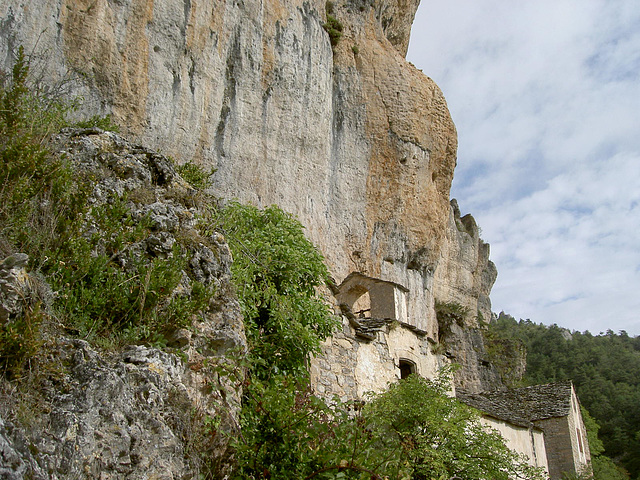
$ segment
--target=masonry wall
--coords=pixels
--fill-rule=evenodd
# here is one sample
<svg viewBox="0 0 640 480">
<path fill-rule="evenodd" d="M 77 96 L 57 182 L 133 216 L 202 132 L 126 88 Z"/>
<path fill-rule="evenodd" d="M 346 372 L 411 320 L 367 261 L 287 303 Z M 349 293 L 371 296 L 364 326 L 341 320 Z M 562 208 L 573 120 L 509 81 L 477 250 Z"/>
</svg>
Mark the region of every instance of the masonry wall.
<svg viewBox="0 0 640 480">
<path fill-rule="evenodd" d="M 517 452 L 523 454 L 527 457 L 529 464 L 535 467 L 543 467 L 548 473 L 549 469 L 547 462 L 547 457 L 543 432 L 536 428 L 530 428 L 520 427 L 492 417 L 482 416 L 481 422 L 491 428 L 498 430 L 501 435 L 505 438 L 508 447 Z"/>
<path fill-rule="evenodd" d="M 591 470 L 591 462 L 590 451 L 586 434 L 586 431 L 580 411 L 579 403 L 575 391 L 572 386 L 571 410 L 568 419 L 569 430 L 571 437 L 572 449 L 574 465 L 576 465 L 576 470 L 580 473 Z"/>
<path fill-rule="evenodd" d="M 560 480 L 565 472 L 571 474 L 575 472 L 573 448 L 571 438 L 569 431 L 570 425 L 567 417 L 561 417 L 557 418 L 551 418 L 544 420 L 537 421 L 536 425 L 540 427 L 545 433 L 545 440 L 550 480 Z"/>
<path fill-rule="evenodd" d="M 535 421 L 535 425 L 544 430 L 550 478 L 551 480 L 562 479 L 563 473 L 578 474 L 591 471 L 591 458 L 585 429 L 581 414 L 578 399 L 572 386 L 569 412 L 566 416 Z"/>
<path fill-rule="evenodd" d="M 435 378 L 439 369 L 444 365 L 446 360 L 440 355 L 432 353 L 432 345 L 427 336 L 418 334 L 396 321 L 385 322 L 371 333 L 372 339 L 360 338 L 345 318 L 342 330 L 322 344 L 322 354 L 311 360 L 311 381 L 316 393 L 329 398 L 337 395 L 342 401 L 362 399 L 367 391 L 380 392 L 386 390 L 389 384 L 400 379 L 400 360 L 407 361 L 415 366 L 415 373 L 427 378 Z"/>
</svg>

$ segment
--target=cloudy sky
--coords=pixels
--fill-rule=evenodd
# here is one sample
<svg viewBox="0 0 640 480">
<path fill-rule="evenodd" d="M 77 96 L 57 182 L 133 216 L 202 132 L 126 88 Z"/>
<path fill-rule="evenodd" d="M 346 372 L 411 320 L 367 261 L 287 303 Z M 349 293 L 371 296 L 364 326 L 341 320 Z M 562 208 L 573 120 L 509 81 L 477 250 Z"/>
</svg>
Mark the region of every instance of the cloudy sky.
<svg viewBox="0 0 640 480">
<path fill-rule="evenodd" d="M 482 237 L 491 244 L 491 256 L 500 274 L 492 292 L 493 310 L 534 321 L 597 334 L 610 329 L 640 336 L 640 7 L 637 0 L 546 0 L 526 1 L 484 0 L 422 0 L 414 25 L 408 59 L 438 83 L 444 93 L 459 133 L 458 165 L 451 195 L 459 200 L 462 213 L 472 213 L 482 228 Z"/>
</svg>

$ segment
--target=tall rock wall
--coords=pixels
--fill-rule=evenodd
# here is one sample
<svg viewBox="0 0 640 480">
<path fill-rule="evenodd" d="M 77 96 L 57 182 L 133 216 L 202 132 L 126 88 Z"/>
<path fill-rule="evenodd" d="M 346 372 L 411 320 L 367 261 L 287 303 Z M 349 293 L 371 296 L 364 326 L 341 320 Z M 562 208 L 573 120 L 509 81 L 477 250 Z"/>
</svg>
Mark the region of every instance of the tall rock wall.
<svg viewBox="0 0 640 480">
<path fill-rule="evenodd" d="M 214 190 L 222 196 L 265 205 L 276 203 L 299 216 L 327 258 L 338 281 L 354 270 L 407 284 L 406 266 L 429 277 L 435 268 L 448 218 L 449 189 L 456 160 L 456 131 L 439 87 L 403 59 L 417 2 L 347 1 L 335 3 L 333 15 L 344 25 L 343 36 L 333 51 L 323 25 L 327 15 L 324 1 L 275 0 L 261 1 L 94 0 L 18 1 L 1 0 L 2 28 L 0 36 L 0 58 L 5 67 L 10 64 L 10 48 L 21 44 L 48 57 L 47 72 L 59 78 L 70 74 L 90 113 L 111 113 L 136 139 L 181 161 L 193 160 L 217 168 Z"/>
<path fill-rule="evenodd" d="M 483 331 L 487 327 L 483 324 L 490 321 L 492 315 L 489 294 L 497 276 L 496 266 L 489 259 L 489 245 L 481 239 L 479 229 L 474 218 L 469 214 L 462 216 L 456 201 L 452 199 L 446 235 L 433 283 L 435 300 L 443 307 L 438 308 L 438 340 L 443 345 L 452 361 L 463 366 L 453 375 L 457 389 L 471 392 L 486 391 L 505 388 L 502 368 L 498 368 L 508 359 L 503 359 L 488 343 Z M 524 358 L 514 355 L 511 362 L 520 363 L 524 362 Z M 520 375 L 525 371 L 523 364 Z"/>
<path fill-rule="evenodd" d="M 405 60 L 411 26 L 418 2 L 401 0 L 237 0 L 0 0 L 0 67 L 10 68 L 13 51 L 21 44 L 38 59 L 34 66 L 47 82 L 63 85 L 83 98 L 83 114 L 110 114 L 130 137 L 181 162 L 193 161 L 215 169 L 213 192 L 221 197 L 266 206 L 274 203 L 299 216 L 311 240 L 319 246 L 337 283 L 356 288 L 348 281 L 355 273 L 371 285 L 379 280 L 394 286 L 396 312 L 391 317 L 433 339 L 439 339 L 434 300 L 457 302 L 489 318 L 488 294 L 495 274 L 488 259 L 488 246 L 480 241 L 476 227 L 468 229 L 449 204 L 449 192 L 456 160 L 457 136 L 444 97 L 435 83 Z M 333 47 L 324 26 L 330 14 L 342 25 L 342 37 Z M 354 296 L 343 290 L 340 298 Z"/>
<path fill-rule="evenodd" d="M 494 264 L 489 259 L 490 247 L 480 237 L 479 229 L 474 218 L 469 214 L 462 216 L 456 200 L 452 200 L 444 245 L 441 251 L 441 258 L 434 279 L 434 295 L 438 302 L 459 304 L 468 311 L 467 322 L 469 326 L 476 326 L 478 321 L 490 322 L 491 317 L 491 304 L 489 296 L 492 287 L 497 277 L 497 270 Z"/>
</svg>

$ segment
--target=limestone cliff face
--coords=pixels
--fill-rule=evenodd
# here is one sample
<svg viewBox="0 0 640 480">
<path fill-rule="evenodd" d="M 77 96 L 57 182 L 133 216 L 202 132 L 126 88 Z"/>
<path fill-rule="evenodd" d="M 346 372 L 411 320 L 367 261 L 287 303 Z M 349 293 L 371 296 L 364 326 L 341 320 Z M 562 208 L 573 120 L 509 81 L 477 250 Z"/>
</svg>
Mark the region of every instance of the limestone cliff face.
<svg viewBox="0 0 640 480">
<path fill-rule="evenodd" d="M 168 0 L 98 0 L 16 1 L 1 0 L 0 56 L 6 66 L 10 61 L 9 48 L 22 44 L 47 54 L 49 74 L 58 79 L 69 72 L 90 113 L 110 113 L 138 140 L 181 161 L 191 160 L 217 168 L 214 189 L 221 196 L 264 205 L 276 203 L 299 217 L 328 260 L 338 283 L 353 271 L 403 284 L 430 285 L 443 242 L 449 215 L 449 190 L 456 161 L 456 131 L 439 87 L 404 59 L 417 1 L 336 1 L 333 14 L 344 26 L 343 36 L 333 51 L 323 26 L 326 16 L 325 1 L 277 0 L 258 1 Z M 430 289 L 420 301 L 432 306 Z"/>
<path fill-rule="evenodd" d="M 338 286 L 357 273 L 371 285 L 377 278 L 397 288 L 396 317 L 433 339 L 439 339 L 434 300 L 458 303 L 488 319 L 491 313 L 488 295 L 496 273 L 472 218 L 461 218 L 449 204 L 449 192 L 456 160 L 457 136 L 444 97 L 436 84 L 404 59 L 418 0 L 338 0 L 330 5 L 321 0 L 0 0 L 0 64 L 4 69 L 11 64 L 11 51 L 21 44 L 41 57 L 38 67 L 50 82 L 63 82 L 84 99 L 84 114 L 111 114 L 130 137 L 181 162 L 192 161 L 215 168 L 213 194 L 262 206 L 274 203 L 297 215 L 325 256 Z M 342 37 L 333 48 L 323 26 L 329 11 L 343 26 Z"/>
<path fill-rule="evenodd" d="M 467 310 L 466 322 L 468 326 L 477 326 L 478 320 L 489 322 L 491 315 L 490 291 L 497 277 L 497 270 L 494 264 L 489 259 L 489 245 L 482 240 L 479 235 L 479 229 L 473 217 L 469 214 L 462 217 L 456 200 L 451 200 L 451 207 L 444 245 L 441 251 L 441 260 L 436 271 L 434 281 L 434 295 L 439 302 L 459 304 Z"/>
<path fill-rule="evenodd" d="M 452 200 L 445 241 L 441 253 L 441 257 L 434 279 L 434 294 L 436 301 L 442 305 L 457 306 L 458 312 L 447 312 L 445 307 L 439 314 L 439 339 L 454 362 L 463 366 L 454 376 L 456 389 L 474 392 L 500 389 L 505 387 L 502 376 L 502 369 L 496 368 L 496 360 L 499 364 L 503 357 L 494 355 L 483 334 L 484 322 L 489 322 L 492 314 L 489 294 L 497 276 L 496 266 L 489 259 L 489 245 L 482 241 L 479 235 L 479 229 L 473 217 L 469 214 L 462 217 L 456 200 Z"/>
</svg>

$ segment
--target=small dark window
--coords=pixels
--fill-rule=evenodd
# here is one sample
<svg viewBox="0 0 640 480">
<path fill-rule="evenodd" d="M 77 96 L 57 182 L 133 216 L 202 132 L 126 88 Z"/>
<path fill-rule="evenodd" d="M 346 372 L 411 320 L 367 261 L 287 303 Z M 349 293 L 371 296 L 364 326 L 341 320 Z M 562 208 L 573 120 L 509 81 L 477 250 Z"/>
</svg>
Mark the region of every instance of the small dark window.
<svg viewBox="0 0 640 480">
<path fill-rule="evenodd" d="M 401 379 L 405 379 L 406 378 L 410 375 L 415 373 L 416 371 L 415 365 L 413 362 L 406 360 L 401 359 L 399 362 L 400 374 Z"/>
<path fill-rule="evenodd" d="M 579 428 L 576 428 L 578 441 L 580 453 L 584 453 L 582 436 L 581 432 Z"/>
</svg>

